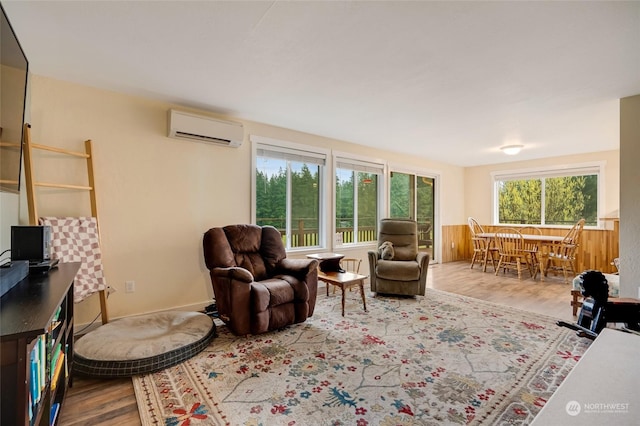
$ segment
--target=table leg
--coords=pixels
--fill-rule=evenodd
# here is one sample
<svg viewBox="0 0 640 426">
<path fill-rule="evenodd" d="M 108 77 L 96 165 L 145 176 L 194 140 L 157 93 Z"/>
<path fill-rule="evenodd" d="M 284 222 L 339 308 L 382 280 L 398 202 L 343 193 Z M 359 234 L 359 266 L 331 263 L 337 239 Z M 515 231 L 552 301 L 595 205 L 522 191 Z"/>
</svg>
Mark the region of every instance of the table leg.
<svg viewBox="0 0 640 426">
<path fill-rule="evenodd" d="M 342 315 L 344 318 L 345 314 L 345 285 L 343 284 L 338 285 L 340 286 L 342 295 L 341 301 L 342 305 Z"/>
<path fill-rule="evenodd" d="M 366 303 L 366 301 L 364 289 L 363 280 L 360 280 L 359 285 L 361 293 L 361 295 L 363 303 L 364 311 L 367 312 Z"/>
<path fill-rule="evenodd" d="M 325 282 L 326 290 L 326 295 L 328 298 L 329 294 L 329 286 L 330 286 L 329 282 Z"/>
</svg>

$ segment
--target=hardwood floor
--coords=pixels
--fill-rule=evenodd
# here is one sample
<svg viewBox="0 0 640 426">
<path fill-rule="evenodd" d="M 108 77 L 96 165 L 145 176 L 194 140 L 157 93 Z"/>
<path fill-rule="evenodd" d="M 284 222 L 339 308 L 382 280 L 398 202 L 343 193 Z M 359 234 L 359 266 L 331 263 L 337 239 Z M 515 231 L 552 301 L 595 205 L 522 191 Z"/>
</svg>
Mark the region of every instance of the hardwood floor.
<svg viewBox="0 0 640 426">
<path fill-rule="evenodd" d="M 571 284 L 565 284 L 562 276 L 555 277 L 551 274 L 542 281 L 538 277 L 535 281 L 529 277 L 527 272 L 523 272 L 523 279 L 518 281 L 517 274 L 508 272 L 504 275 L 501 271 L 497 277 L 489 266 L 484 274 L 477 265 L 470 269 L 468 260 L 435 265 L 430 266 L 427 284 L 428 287 L 522 309 L 568 321 L 575 321 L 570 304 L 571 298 L 570 292 Z"/>
<path fill-rule="evenodd" d="M 429 270 L 427 281 L 428 287 L 514 307 L 573 322 L 570 301 L 570 285 L 565 284 L 562 278 L 550 276 L 543 282 L 529 278 L 525 275 L 521 281 L 513 273 L 495 275 L 490 269 L 484 274 L 477 265 L 471 270 L 467 261 L 432 265 Z M 61 411 L 60 426 L 89 425 L 96 426 L 105 425 L 134 426 L 141 425 L 131 379 L 95 380 L 75 377 Z M 324 296 L 324 290 L 318 292 L 319 297 Z"/>
</svg>

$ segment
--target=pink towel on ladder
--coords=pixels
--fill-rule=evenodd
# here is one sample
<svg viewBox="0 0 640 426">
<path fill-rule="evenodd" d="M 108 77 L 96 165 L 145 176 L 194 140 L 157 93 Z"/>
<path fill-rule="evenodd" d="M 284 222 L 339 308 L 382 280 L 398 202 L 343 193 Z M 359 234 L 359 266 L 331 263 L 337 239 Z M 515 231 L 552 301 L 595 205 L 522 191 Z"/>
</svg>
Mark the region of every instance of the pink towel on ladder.
<svg viewBox="0 0 640 426">
<path fill-rule="evenodd" d="M 99 244 L 97 221 L 95 217 L 40 217 L 40 224 L 51 226 L 51 244 L 52 258 L 57 259 L 61 262 L 81 262 L 81 266 L 74 280 L 74 302 L 78 303 L 94 293 L 108 288 L 104 277 Z"/>
</svg>

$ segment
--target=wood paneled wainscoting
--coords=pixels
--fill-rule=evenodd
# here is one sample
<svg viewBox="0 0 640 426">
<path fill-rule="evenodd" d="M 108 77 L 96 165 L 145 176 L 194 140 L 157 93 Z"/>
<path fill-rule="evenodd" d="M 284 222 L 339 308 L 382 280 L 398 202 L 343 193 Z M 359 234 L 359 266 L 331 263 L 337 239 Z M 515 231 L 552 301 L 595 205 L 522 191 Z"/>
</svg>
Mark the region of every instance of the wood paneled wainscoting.
<svg viewBox="0 0 640 426">
<path fill-rule="evenodd" d="M 581 240 L 577 255 L 577 266 L 578 272 L 591 269 L 595 269 L 607 273 L 616 271 L 615 267 L 611 265 L 612 260 L 619 256 L 619 230 L 617 226 L 612 229 L 583 229 Z M 442 227 L 442 263 L 471 259 L 473 252 L 469 227 L 465 225 L 448 225 Z M 541 228 L 543 235 L 554 235 L 563 236 L 567 233 L 568 229 L 548 228 Z M 486 232 L 495 232 L 501 226 L 487 225 L 482 225 Z"/>
</svg>

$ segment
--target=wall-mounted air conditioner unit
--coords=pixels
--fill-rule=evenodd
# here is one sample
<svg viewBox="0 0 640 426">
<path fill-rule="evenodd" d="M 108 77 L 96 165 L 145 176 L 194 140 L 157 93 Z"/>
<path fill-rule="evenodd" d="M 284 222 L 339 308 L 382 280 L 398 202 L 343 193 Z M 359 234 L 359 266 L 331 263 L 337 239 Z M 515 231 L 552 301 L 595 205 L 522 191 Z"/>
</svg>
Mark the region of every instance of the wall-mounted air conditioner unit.
<svg viewBox="0 0 640 426">
<path fill-rule="evenodd" d="M 216 144 L 231 147 L 238 147 L 242 144 L 244 137 L 244 130 L 241 123 L 231 122 L 193 114 L 171 109 L 168 115 L 168 137 L 197 141 Z"/>
</svg>

